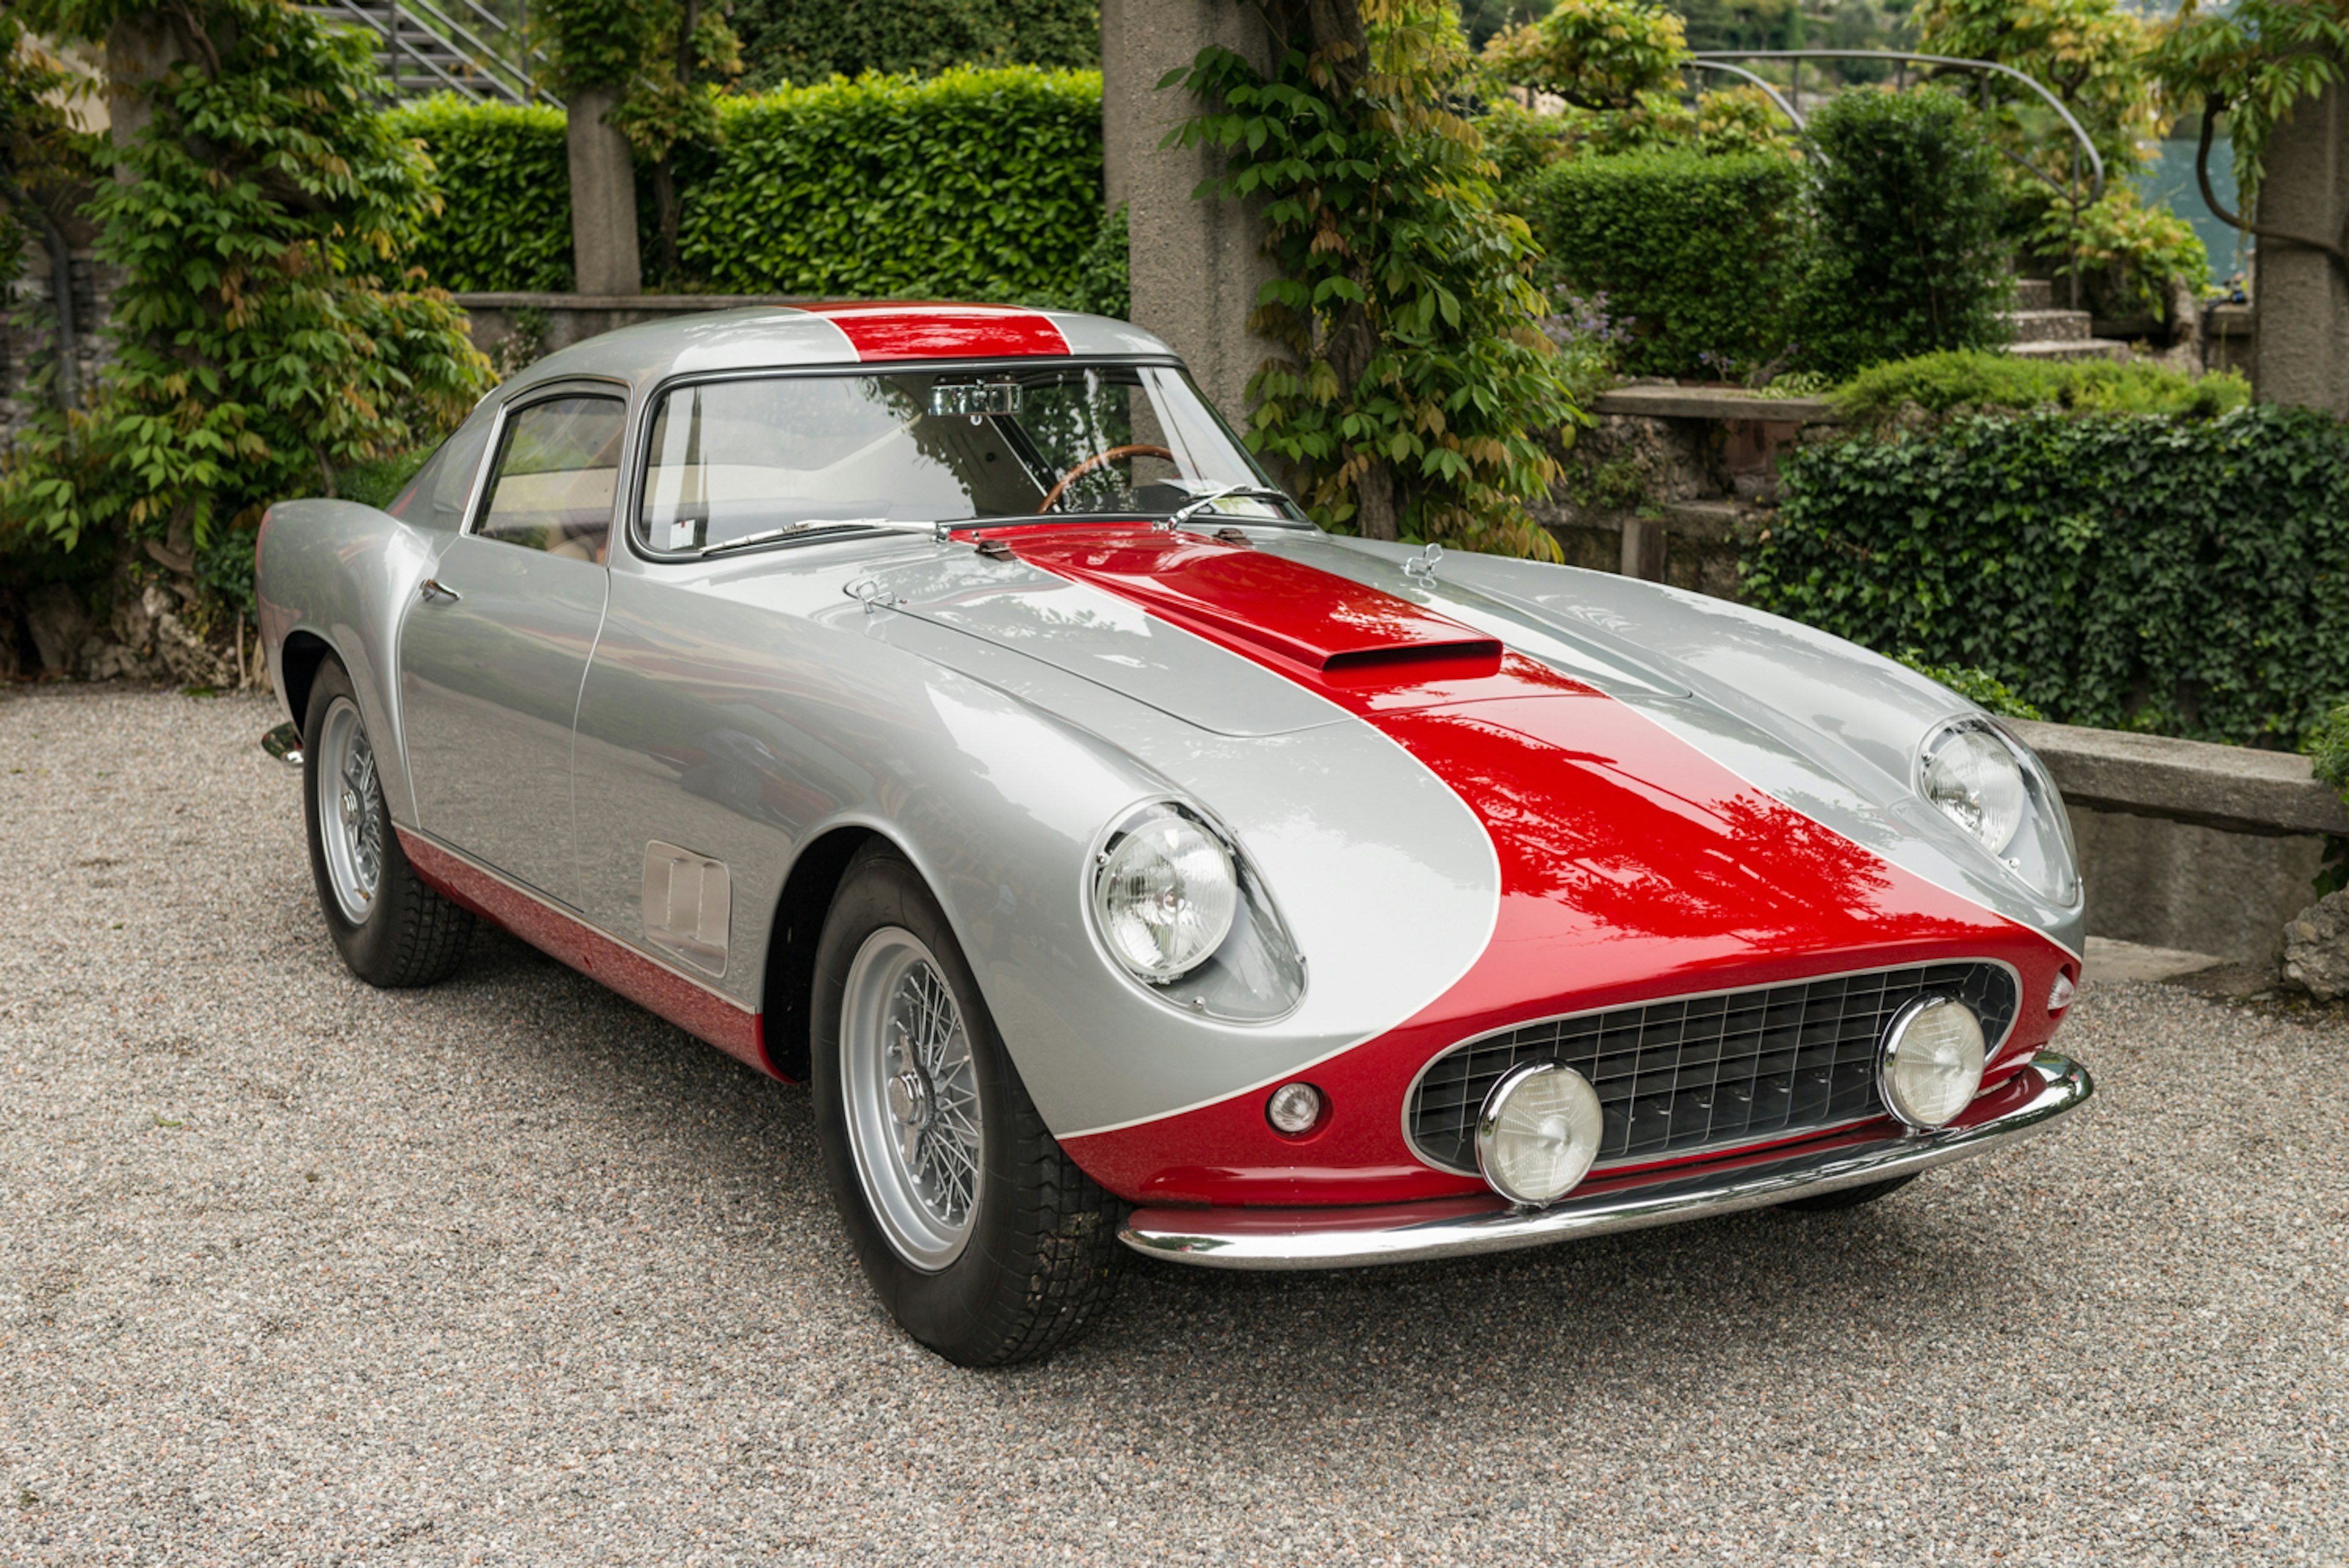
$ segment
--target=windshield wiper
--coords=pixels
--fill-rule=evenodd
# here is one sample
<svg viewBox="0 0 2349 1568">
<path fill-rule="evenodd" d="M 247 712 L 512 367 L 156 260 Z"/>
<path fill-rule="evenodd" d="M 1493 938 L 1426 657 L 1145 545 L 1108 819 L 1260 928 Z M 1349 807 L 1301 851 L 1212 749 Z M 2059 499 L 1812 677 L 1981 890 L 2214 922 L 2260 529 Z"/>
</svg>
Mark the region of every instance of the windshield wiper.
<svg viewBox="0 0 2349 1568">
<path fill-rule="evenodd" d="M 1161 526 L 1170 531 L 1213 507 L 1216 502 L 1229 498 L 1264 500 L 1294 503 L 1285 492 L 1265 487 L 1235 483 L 1222 486 L 1197 497 L 1169 514 Z"/>
<path fill-rule="evenodd" d="M 933 531 L 936 524 L 878 517 L 811 519 L 761 530 L 708 544 L 698 549 L 697 555 L 703 557 L 812 534 L 855 530 L 916 529 L 926 532 Z"/>
</svg>

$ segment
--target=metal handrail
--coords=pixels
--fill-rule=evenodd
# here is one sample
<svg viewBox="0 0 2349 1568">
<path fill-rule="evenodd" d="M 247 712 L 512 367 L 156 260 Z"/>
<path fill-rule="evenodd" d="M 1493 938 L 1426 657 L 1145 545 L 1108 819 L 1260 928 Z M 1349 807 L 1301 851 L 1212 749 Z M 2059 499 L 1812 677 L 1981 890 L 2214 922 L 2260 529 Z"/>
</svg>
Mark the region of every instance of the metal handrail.
<svg viewBox="0 0 2349 1568">
<path fill-rule="evenodd" d="M 1688 63 L 1741 77 L 1762 90 L 1791 121 L 1798 130 L 1806 129 L 1806 122 L 1800 113 L 1778 91 L 1775 86 L 1756 73 L 1733 65 L 1700 57 L 1692 57 Z"/>
<path fill-rule="evenodd" d="M 2069 109 L 2044 85 L 2018 69 L 1992 61 L 1930 55 L 1905 51 L 1806 49 L 1802 50 L 1740 50 L 1709 51 L 1691 56 L 1687 63 L 1730 70 L 1739 75 L 1752 75 L 1726 63 L 1736 59 L 1784 59 L 1798 61 L 1808 58 L 1876 59 L 1904 63 L 1919 63 L 1985 71 L 2007 76 L 2023 84 L 2056 112 L 2088 158 L 2092 172 L 2091 203 L 2101 197 L 2105 182 L 2105 164 L 2091 139 Z M 1803 123 L 1799 115 L 1775 93 L 1771 94 L 1799 128 Z"/>
</svg>

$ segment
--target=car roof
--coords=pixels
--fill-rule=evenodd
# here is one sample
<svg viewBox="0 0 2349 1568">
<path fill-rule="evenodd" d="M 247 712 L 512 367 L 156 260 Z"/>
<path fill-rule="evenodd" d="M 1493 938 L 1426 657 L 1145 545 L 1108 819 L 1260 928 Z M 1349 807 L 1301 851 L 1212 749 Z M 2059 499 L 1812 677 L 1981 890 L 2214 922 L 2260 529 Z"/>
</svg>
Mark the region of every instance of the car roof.
<svg viewBox="0 0 2349 1568">
<path fill-rule="evenodd" d="M 509 384 L 510 391 L 571 375 L 618 377 L 640 385 L 673 375 L 792 366 L 1024 357 L 1171 355 L 1164 342 L 1124 321 L 1072 312 L 982 304 L 846 301 L 749 306 L 684 316 L 628 327 L 570 346 L 536 362 Z"/>
</svg>

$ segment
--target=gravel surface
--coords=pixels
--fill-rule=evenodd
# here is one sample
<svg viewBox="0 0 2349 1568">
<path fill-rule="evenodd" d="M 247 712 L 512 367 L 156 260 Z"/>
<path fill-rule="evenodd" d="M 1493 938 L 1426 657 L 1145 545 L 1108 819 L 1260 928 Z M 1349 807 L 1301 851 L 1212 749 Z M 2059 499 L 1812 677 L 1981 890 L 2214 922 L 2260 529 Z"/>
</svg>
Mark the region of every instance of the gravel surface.
<svg viewBox="0 0 2349 1568">
<path fill-rule="evenodd" d="M 460 978 L 430 992 L 375 993 L 346 974 L 313 909 L 295 775 L 254 745 L 277 713 L 259 700 L 53 687 L 0 696 L 0 1563 L 968 1563 L 2344 1562 L 2349 1552 L 2349 1144 L 2335 1088 L 2349 1063 L 2349 1018 L 2091 981 L 2063 1039 L 2099 1076 L 2099 1098 L 2054 1135 L 1844 1215 L 1754 1214 L 1486 1261 L 1332 1275 L 1226 1275 L 1138 1262 L 1102 1332 L 1043 1367 L 979 1375 L 941 1365 L 902 1336 L 868 1295 L 824 1195 L 805 1092 L 766 1081 L 508 939 L 483 934 Z"/>
</svg>

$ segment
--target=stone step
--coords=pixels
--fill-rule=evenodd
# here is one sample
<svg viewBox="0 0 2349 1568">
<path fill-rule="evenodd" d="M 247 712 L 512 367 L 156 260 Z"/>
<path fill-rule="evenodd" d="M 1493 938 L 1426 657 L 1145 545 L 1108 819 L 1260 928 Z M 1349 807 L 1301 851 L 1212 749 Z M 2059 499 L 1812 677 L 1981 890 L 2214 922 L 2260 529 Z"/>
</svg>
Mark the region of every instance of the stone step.
<svg viewBox="0 0 2349 1568">
<path fill-rule="evenodd" d="M 2056 341 L 2085 341 L 2094 337 L 2090 312 L 2051 308 L 2011 311 L 2006 317 L 2016 340 L 2035 342 Z"/>
<path fill-rule="evenodd" d="M 2103 358 L 2122 362 L 2129 358 L 2129 345 L 2117 340 L 2093 338 L 2068 338 L 2064 339 L 2017 342 L 2008 345 L 2004 351 L 2012 356 L 2053 360 L 2072 360 Z"/>
<path fill-rule="evenodd" d="M 2016 309 L 2025 311 L 2044 310 L 2054 307 L 2054 282 L 2047 279 L 2019 278 L 2015 280 L 2016 293 Z"/>
</svg>

